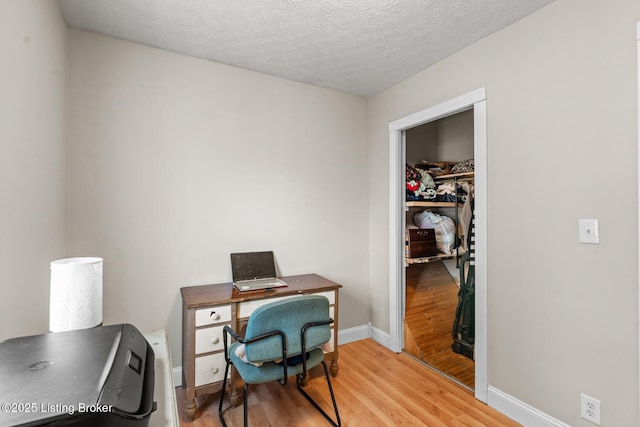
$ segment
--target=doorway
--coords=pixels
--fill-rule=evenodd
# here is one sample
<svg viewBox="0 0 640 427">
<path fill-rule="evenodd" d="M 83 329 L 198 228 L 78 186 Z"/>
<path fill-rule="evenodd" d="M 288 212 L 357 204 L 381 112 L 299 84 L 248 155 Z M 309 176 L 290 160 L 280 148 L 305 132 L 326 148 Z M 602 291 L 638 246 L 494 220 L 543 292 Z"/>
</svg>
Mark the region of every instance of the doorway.
<svg viewBox="0 0 640 427">
<path fill-rule="evenodd" d="M 475 386 L 474 345 L 474 295 L 473 272 L 476 267 L 471 265 L 468 240 L 474 196 L 474 125 L 473 108 L 408 129 L 404 132 L 407 185 L 405 222 L 408 240 L 405 261 L 404 351 L 443 374 L 472 390 Z"/>
<path fill-rule="evenodd" d="M 487 294 L 486 283 L 486 164 L 486 91 L 482 88 L 393 122 L 389 124 L 390 140 L 390 325 L 390 348 L 397 353 L 404 349 L 404 327 L 406 303 L 405 238 L 406 216 L 405 164 L 406 154 L 406 131 L 413 128 L 468 110 L 472 110 L 473 120 L 473 149 L 475 160 L 475 246 L 476 250 L 475 269 L 475 344 L 474 349 L 475 369 L 475 397 L 483 402 L 487 402 L 486 359 L 486 298 Z"/>
</svg>

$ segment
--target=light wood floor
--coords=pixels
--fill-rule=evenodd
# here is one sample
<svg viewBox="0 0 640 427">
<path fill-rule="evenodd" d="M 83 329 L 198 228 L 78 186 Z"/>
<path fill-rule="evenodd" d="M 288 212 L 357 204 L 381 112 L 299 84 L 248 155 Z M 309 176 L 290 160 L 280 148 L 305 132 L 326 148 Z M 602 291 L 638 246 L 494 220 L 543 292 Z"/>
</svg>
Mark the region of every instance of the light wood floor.
<svg viewBox="0 0 640 427">
<path fill-rule="evenodd" d="M 395 354 L 374 341 L 368 339 L 340 346 L 339 374 L 332 382 L 343 426 L 412 426 L 446 427 L 459 426 L 512 427 L 520 425 L 475 399 L 470 391 L 442 376 L 407 354 Z M 330 424 L 295 389 L 295 378 L 283 387 L 278 382 L 249 387 L 249 426 L 325 426 Z M 200 400 L 195 421 L 188 421 L 184 414 L 184 402 L 182 388 L 176 388 L 182 427 L 220 426 L 217 411 L 219 394 Z M 320 371 L 315 371 L 306 390 L 330 413 L 331 404 L 326 382 Z M 242 405 L 236 408 L 224 409 L 228 426 L 242 426 Z"/>
<path fill-rule="evenodd" d="M 440 262 L 412 265 L 406 271 L 405 350 L 436 369 L 473 389 L 475 384 L 475 366 L 472 360 L 451 350 L 453 339 L 451 335 L 458 301 L 458 286 L 444 265 Z"/>
</svg>

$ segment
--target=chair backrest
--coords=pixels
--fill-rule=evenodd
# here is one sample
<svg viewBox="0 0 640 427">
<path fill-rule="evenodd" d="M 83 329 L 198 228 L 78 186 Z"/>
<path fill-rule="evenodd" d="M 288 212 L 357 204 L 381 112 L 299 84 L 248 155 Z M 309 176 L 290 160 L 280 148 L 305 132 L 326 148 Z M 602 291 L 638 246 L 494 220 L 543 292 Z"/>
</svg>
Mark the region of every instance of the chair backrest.
<svg viewBox="0 0 640 427">
<path fill-rule="evenodd" d="M 249 339 L 278 329 L 286 334 L 288 357 L 298 355 L 302 353 L 301 330 L 306 323 L 325 321 L 329 320 L 329 302 L 326 297 L 317 295 L 304 295 L 267 304 L 256 309 L 249 319 L 244 339 Z M 263 362 L 275 360 L 282 358 L 281 337 L 276 335 L 267 339 L 251 343 L 246 345 L 246 358 L 252 362 Z M 330 326 L 326 325 L 314 327 L 307 330 L 306 337 L 306 352 L 319 347 L 330 340 L 331 336 Z"/>
</svg>

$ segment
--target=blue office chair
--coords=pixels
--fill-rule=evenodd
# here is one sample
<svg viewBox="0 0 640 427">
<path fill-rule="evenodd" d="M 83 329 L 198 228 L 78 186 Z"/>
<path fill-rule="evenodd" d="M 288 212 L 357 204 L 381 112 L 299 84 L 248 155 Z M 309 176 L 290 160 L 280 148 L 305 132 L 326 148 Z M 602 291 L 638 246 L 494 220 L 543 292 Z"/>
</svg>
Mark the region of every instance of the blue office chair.
<svg viewBox="0 0 640 427">
<path fill-rule="evenodd" d="M 234 367 L 244 382 L 244 426 L 248 426 L 247 407 L 248 385 L 278 381 L 284 386 L 287 382 L 288 377 L 295 375 L 297 388 L 333 426 L 338 427 L 341 423 L 335 398 L 321 346 L 331 339 L 330 324 L 334 322 L 329 316 L 329 303 L 326 297 L 314 295 L 296 297 L 266 304 L 255 310 L 249 319 L 244 339 L 231 328 L 225 325 L 223 337 L 226 361 L 226 365 L 219 407 L 219 415 L 222 425 L 226 427 L 222 409 L 230 364 Z M 307 377 L 308 370 L 322 363 L 335 413 L 336 422 L 303 390 L 301 382 Z M 236 351 L 240 345 L 244 345 L 244 355 Z M 236 341 L 228 346 L 228 335 Z"/>
</svg>

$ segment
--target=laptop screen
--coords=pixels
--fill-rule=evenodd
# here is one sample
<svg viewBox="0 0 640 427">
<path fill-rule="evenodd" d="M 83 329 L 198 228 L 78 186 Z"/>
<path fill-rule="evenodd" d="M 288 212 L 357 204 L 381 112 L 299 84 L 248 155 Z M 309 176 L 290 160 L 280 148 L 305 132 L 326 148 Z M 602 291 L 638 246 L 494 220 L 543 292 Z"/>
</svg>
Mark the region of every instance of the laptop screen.
<svg viewBox="0 0 640 427">
<path fill-rule="evenodd" d="M 231 261 L 233 281 L 236 282 L 242 280 L 260 279 L 265 278 L 272 278 L 276 277 L 274 257 L 272 250 L 263 252 L 231 253 Z"/>
</svg>

